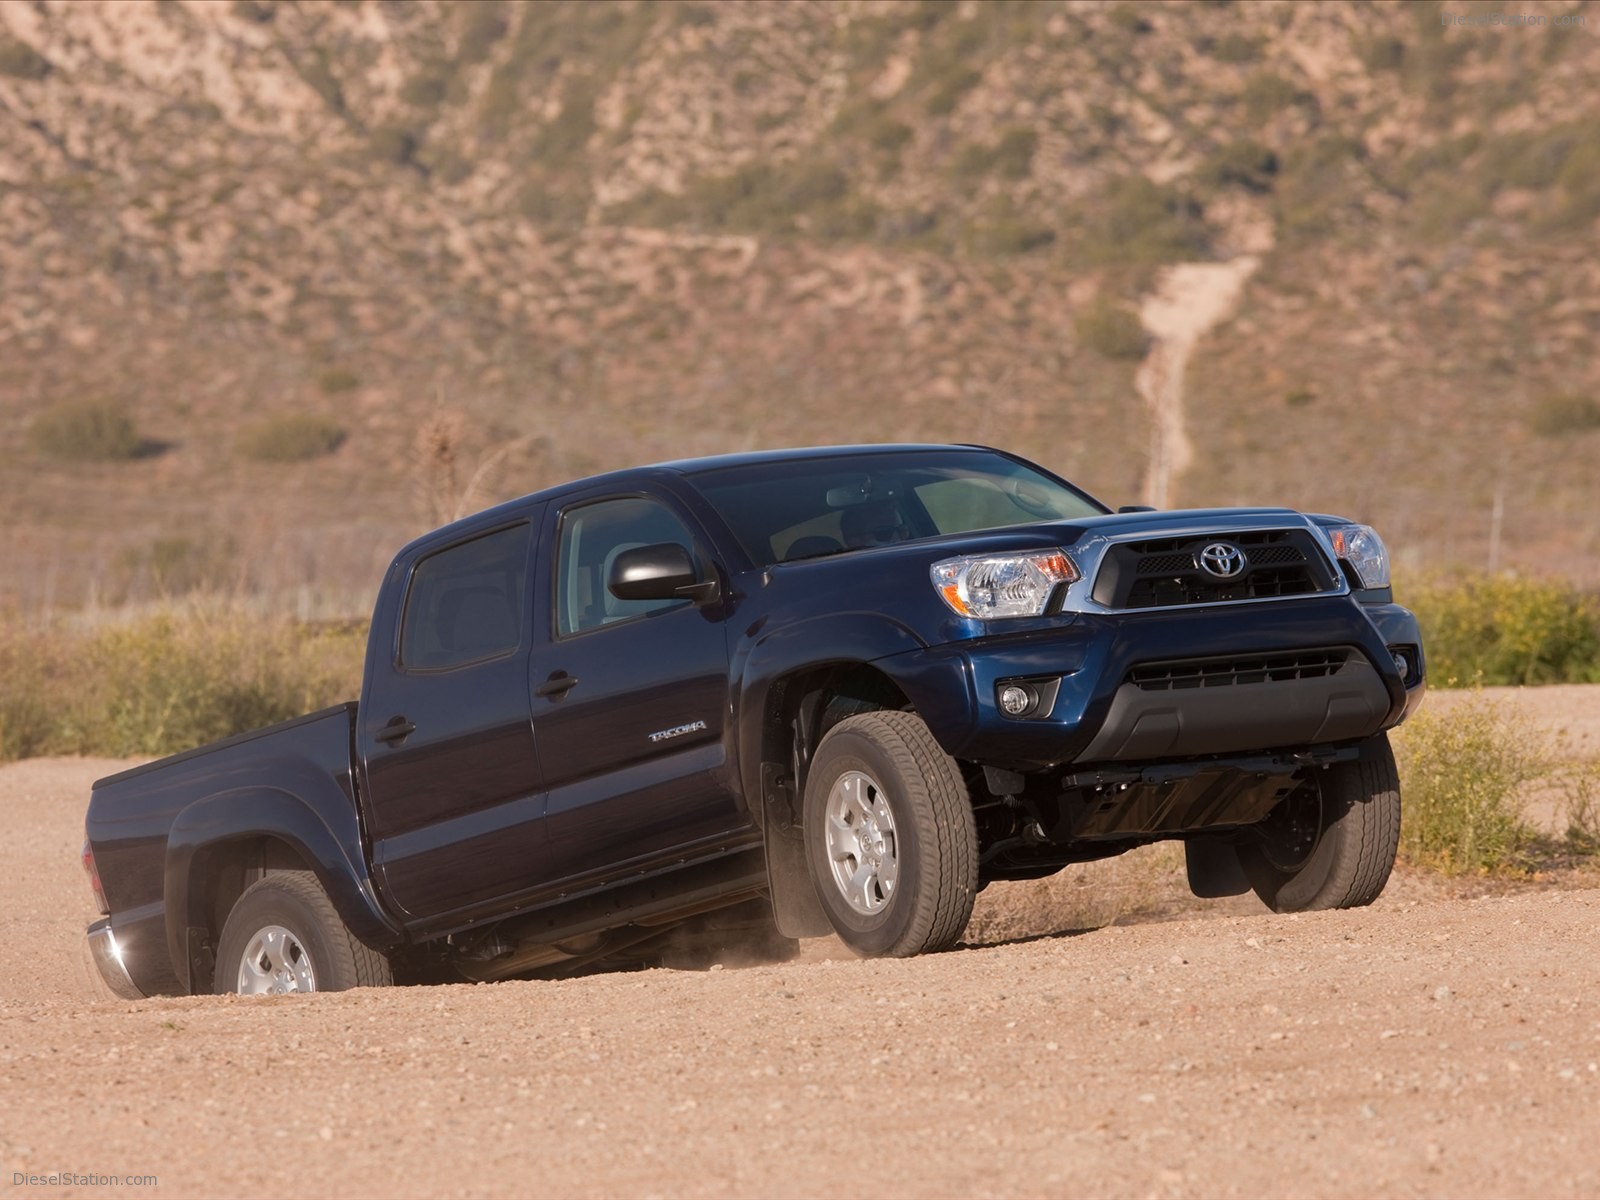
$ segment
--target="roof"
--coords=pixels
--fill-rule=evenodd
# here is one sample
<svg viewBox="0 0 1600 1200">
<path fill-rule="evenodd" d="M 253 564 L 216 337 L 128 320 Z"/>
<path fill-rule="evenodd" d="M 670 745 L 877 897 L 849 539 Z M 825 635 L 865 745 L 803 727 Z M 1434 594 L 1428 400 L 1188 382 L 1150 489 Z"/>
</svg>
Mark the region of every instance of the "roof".
<svg viewBox="0 0 1600 1200">
<path fill-rule="evenodd" d="M 534 505 L 558 498 L 577 489 L 606 484 L 624 484 L 666 474 L 689 476 L 720 469 L 757 466 L 762 464 L 889 453 L 989 449 L 973 444 L 921 443 L 874 443 L 846 445 L 806 447 L 746 452 L 666 461 L 578 478 L 514 499 L 470 515 L 413 539 L 401 550 L 401 556 L 437 540 L 451 540 L 460 533 L 475 528 L 487 528 L 520 515 Z"/>
</svg>

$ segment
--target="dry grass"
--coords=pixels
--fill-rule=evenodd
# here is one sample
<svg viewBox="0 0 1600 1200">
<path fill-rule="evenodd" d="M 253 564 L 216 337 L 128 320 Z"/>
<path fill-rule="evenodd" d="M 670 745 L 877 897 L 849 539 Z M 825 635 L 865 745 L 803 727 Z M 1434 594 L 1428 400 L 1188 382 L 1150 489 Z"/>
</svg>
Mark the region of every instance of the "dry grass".
<svg viewBox="0 0 1600 1200">
<path fill-rule="evenodd" d="M 194 599 L 142 615 L 25 626 L 17 623 L 0 630 L 0 760 L 55 754 L 160 755 L 180 751 L 357 696 L 366 631 L 357 624 L 311 625 L 254 614 L 236 604 Z"/>
</svg>

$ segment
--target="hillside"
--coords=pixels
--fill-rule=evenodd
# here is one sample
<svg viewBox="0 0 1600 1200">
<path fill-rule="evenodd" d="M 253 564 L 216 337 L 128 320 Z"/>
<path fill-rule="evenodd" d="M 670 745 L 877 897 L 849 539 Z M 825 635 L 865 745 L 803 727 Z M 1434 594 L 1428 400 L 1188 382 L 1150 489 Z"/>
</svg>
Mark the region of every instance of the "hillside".
<svg viewBox="0 0 1600 1200">
<path fill-rule="evenodd" d="M 1569 4 L 1526 4 L 1544 26 L 1505 28 L 1442 23 L 1499 11 L 1494 5 L 877 3 L 709 4 L 66 3 L 0 4 L 0 506 L 11 518 L 0 606 L 28 611 L 213 586 L 292 597 L 304 612 L 361 611 L 394 545 L 452 513 L 599 468 L 752 446 L 913 438 L 987 441 L 1028 453 L 1117 504 L 1148 494 L 1163 427 L 1135 380 L 1164 349 L 1140 323 L 1174 263 L 1243 263 L 1237 307 L 1197 340 L 1183 372 L 1178 432 L 1192 452 L 1160 487 L 1168 504 L 1289 503 L 1376 521 L 1410 569 L 1485 564 L 1600 581 L 1600 513 L 1592 464 L 1600 435 L 1600 266 L 1593 253 L 1600 202 L 1600 16 Z M 86 403 L 130 416 L 137 436 L 101 463 L 41 434 L 42 420 Z M 286 455 L 260 449 L 284 418 L 318 418 L 331 437 Z"/>
</svg>

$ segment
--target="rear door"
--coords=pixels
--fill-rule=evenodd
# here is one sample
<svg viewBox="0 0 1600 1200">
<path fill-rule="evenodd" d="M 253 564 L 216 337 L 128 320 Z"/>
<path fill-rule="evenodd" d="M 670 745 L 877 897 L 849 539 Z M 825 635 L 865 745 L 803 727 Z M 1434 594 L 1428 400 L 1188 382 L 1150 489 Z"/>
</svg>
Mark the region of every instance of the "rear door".
<svg viewBox="0 0 1600 1200">
<path fill-rule="evenodd" d="M 623 875 L 731 840 L 747 840 L 752 827 L 738 802 L 727 749 L 728 663 L 724 601 L 700 607 L 687 600 L 623 601 L 609 594 L 604 583 L 614 558 L 628 548 L 670 542 L 685 546 L 707 572 L 716 570 L 710 543 L 692 517 L 665 494 L 598 494 L 571 500 L 549 514 L 543 558 L 550 609 L 548 640 L 535 647 L 533 717 L 547 791 L 550 868 L 565 881 Z"/>
<path fill-rule="evenodd" d="M 516 523 L 474 534 L 418 558 L 404 578 L 402 608 L 388 619 L 389 637 L 377 630 L 368 664 L 369 686 L 360 709 L 359 751 L 364 763 L 374 870 L 388 898 L 415 923 L 485 904 L 540 883 L 546 870 L 544 799 L 529 706 L 528 676 L 533 627 L 529 582 L 535 532 L 541 512 Z"/>
</svg>

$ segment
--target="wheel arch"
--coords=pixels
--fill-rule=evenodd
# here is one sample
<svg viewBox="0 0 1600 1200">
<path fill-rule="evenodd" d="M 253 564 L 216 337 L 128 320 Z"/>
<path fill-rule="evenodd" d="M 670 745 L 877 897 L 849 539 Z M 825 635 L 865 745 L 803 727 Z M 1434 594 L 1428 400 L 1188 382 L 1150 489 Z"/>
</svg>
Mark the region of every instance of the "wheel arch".
<svg viewBox="0 0 1600 1200">
<path fill-rule="evenodd" d="M 889 675 L 869 662 L 849 659 L 808 664 L 770 682 L 761 707 L 763 718 L 751 755 L 746 756 L 744 786 L 763 827 L 770 897 L 778 930 L 786 937 L 825 936 L 832 931 L 806 867 L 800 810 L 808 767 L 818 745 L 831 726 L 856 713 L 885 709 L 915 711 L 910 699 Z"/>
<path fill-rule="evenodd" d="M 347 828 L 332 827 L 304 798 L 280 790 L 258 789 L 216 795 L 191 805 L 178 815 L 168 838 L 164 884 L 168 950 L 181 987 L 191 994 L 210 990 L 214 950 L 230 909 L 251 882 L 275 870 L 310 870 L 352 934 L 371 948 L 387 951 L 403 941 L 402 933 L 383 911 L 366 868 L 353 806 L 346 808 L 350 817 Z"/>
</svg>

